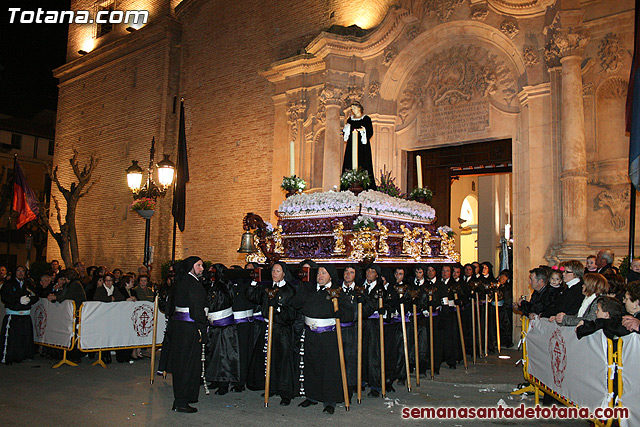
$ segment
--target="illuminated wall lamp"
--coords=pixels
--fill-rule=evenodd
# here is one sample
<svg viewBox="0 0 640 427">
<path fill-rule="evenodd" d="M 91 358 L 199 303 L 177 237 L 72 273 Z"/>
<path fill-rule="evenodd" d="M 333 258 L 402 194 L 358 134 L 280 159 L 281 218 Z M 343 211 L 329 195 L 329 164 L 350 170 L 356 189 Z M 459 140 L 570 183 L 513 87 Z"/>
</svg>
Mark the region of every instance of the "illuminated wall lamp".
<svg viewBox="0 0 640 427">
<path fill-rule="evenodd" d="M 80 49 L 82 50 L 78 50 L 78 52 L 80 55 L 84 55 L 88 54 L 88 52 L 84 50 Z"/>
<path fill-rule="evenodd" d="M 131 33 L 135 32 L 136 30 L 137 32 L 137 28 L 130 26 L 126 28 L 126 32 L 127 31 Z"/>
</svg>

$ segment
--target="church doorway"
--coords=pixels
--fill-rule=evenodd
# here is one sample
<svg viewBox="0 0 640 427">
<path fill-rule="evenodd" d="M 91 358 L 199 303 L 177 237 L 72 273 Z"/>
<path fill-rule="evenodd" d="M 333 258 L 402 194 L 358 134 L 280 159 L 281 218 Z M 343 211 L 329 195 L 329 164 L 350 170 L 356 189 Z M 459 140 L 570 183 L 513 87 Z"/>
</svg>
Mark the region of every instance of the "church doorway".
<svg viewBox="0 0 640 427">
<path fill-rule="evenodd" d="M 408 154 L 408 176 L 409 190 L 417 186 L 416 156 L 421 155 L 423 183 L 434 192 L 430 205 L 436 209 L 437 218 L 436 225 L 450 225 L 456 234 L 456 246 L 460 251 L 462 264 L 475 261 L 491 261 L 494 266 L 494 274 L 497 274 L 501 264 L 500 259 L 503 248 L 500 241 L 505 236 L 508 243 L 511 239 L 512 221 L 512 178 L 511 139 L 451 145 L 432 149 L 414 151 Z"/>
</svg>

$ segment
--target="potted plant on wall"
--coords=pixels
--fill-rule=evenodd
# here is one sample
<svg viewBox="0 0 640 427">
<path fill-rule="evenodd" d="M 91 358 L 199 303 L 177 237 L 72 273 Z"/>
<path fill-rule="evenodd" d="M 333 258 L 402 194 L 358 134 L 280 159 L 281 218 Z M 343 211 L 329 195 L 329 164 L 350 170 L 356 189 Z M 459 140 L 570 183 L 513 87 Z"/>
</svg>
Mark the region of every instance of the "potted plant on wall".
<svg viewBox="0 0 640 427">
<path fill-rule="evenodd" d="M 305 180 L 294 175 L 287 177 L 283 177 L 283 180 L 281 184 L 281 188 L 286 191 L 286 198 L 287 198 L 295 194 L 300 193 L 306 189 L 307 185 Z"/>
<path fill-rule="evenodd" d="M 340 179 L 342 188 L 348 188 L 353 194 L 357 195 L 369 187 L 370 183 L 370 179 L 369 175 L 367 171 L 363 169 L 350 169 L 345 171 L 342 175 Z"/>
<path fill-rule="evenodd" d="M 130 210 L 135 212 L 139 215 L 145 219 L 150 219 L 154 215 L 155 211 L 156 201 L 150 198 L 143 197 L 134 201 L 130 206 Z"/>
</svg>

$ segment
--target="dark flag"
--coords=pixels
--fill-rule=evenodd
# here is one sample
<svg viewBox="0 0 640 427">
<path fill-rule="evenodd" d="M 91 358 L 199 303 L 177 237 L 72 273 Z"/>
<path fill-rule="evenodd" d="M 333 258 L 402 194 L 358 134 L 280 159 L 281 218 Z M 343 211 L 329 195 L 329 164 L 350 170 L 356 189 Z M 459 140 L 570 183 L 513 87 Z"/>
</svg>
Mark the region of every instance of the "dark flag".
<svg viewBox="0 0 640 427">
<path fill-rule="evenodd" d="M 180 112 L 179 134 L 178 143 L 178 149 L 176 171 L 176 179 L 174 185 L 174 189 L 172 211 L 173 216 L 181 232 L 183 232 L 185 227 L 186 195 L 186 184 L 189 180 L 189 174 L 187 152 L 185 128 L 184 101 L 181 99 Z"/>
<path fill-rule="evenodd" d="M 25 224 L 37 218 L 39 211 L 37 200 L 34 193 L 30 188 L 16 158 L 14 158 L 14 179 L 13 200 L 12 209 L 19 213 L 16 229 L 20 229 Z"/>
<path fill-rule="evenodd" d="M 636 190 L 640 189 L 640 74 L 640 38 L 639 24 L 640 0 L 636 0 L 635 5 L 635 32 L 634 51 L 628 89 L 626 109 L 626 131 L 630 134 L 629 149 L 629 177 Z M 635 84 L 637 79 L 639 84 Z"/>
</svg>

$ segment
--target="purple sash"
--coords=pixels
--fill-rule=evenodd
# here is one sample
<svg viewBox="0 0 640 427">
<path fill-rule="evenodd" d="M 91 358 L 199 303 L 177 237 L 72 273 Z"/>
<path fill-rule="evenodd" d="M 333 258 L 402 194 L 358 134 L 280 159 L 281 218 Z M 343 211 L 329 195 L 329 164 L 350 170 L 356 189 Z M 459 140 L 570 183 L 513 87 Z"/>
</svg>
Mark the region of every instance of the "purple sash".
<svg viewBox="0 0 640 427">
<path fill-rule="evenodd" d="M 335 325 L 326 326 L 322 327 L 316 327 L 315 329 L 311 329 L 308 325 L 305 325 L 305 328 L 310 331 L 316 333 L 322 333 L 326 332 L 335 331 L 336 329 Z"/>
<path fill-rule="evenodd" d="M 174 312 L 173 317 L 173 319 L 181 321 L 190 322 L 195 322 L 190 316 L 188 312 Z"/>
<path fill-rule="evenodd" d="M 238 319 L 234 319 L 235 324 L 247 323 L 248 322 L 253 322 L 254 318 L 253 316 L 249 316 L 247 317 Z"/>
<path fill-rule="evenodd" d="M 210 320 L 209 324 L 211 326 L 222 327 L 231 325 L 235 323 L 233 315 L 230 315 L 230 316 L 220 319 L 215 320 L 211 322 Z"/>
<path fill-rule="evenodd" d="M 269 320 L 267 319 L 266 319 L 260 314 L 258 314 L 253 316 L 253 320 L 257 321 L 266 322 Z"/>
<path fill-rule="evenodd" d="M 341 322 L 340 324 L 342 328 L 346 327 L 350 327 L 354 326 L 355 322 Z"/>
</svg>

